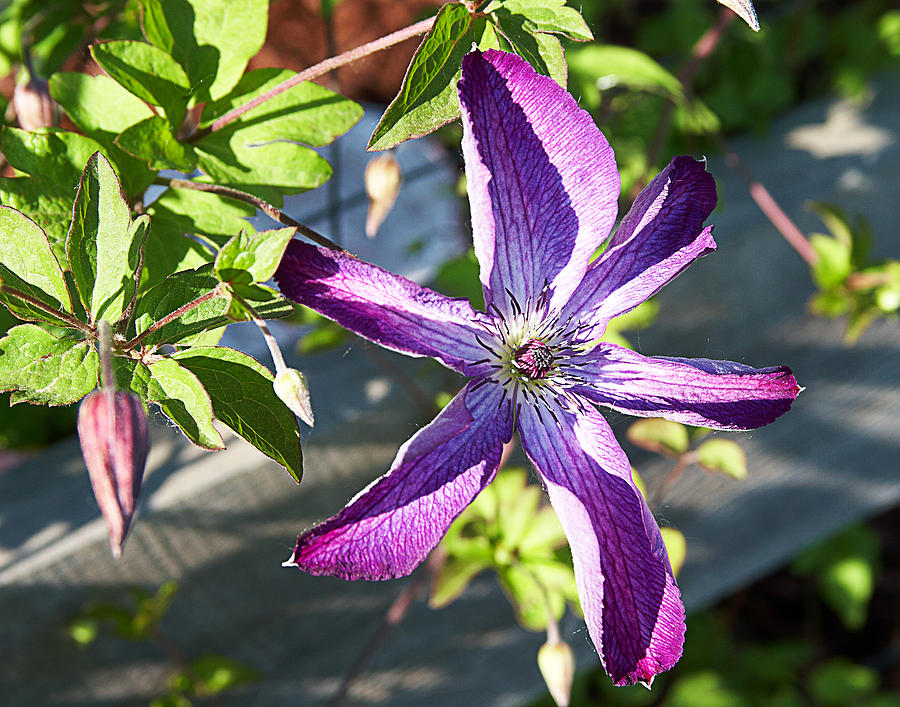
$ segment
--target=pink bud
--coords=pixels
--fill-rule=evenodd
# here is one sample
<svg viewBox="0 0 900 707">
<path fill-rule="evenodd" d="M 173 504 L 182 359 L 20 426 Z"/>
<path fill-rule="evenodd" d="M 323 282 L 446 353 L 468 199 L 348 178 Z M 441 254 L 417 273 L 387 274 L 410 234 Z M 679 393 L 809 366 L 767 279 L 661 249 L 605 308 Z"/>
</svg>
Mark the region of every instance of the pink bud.
<svg viewBox="0 0 900 707">
<path fill-rule="evenodd" d="M 20 83 L 15 86 L 12 99 L 13 105 L 19 125 L 26 131 L 36 131 L 54 126 L 56 122 L 56 106 L 50 94 L 47 81 L 39 78 L 32 78 L 26 83 Z"/>
<path fill-rule="evenodd" d="M 95 497 L 108 526 L 111 550 L 114 557 L 119 557 L 135 511 L 149 447 L 149 438 L 147 418 L 140 399 L 135 394 L 105 389 L 92 392 L 81 402 L 78 418 L 78 432 L 83 455 L 89 474 Z"/>
</svg>

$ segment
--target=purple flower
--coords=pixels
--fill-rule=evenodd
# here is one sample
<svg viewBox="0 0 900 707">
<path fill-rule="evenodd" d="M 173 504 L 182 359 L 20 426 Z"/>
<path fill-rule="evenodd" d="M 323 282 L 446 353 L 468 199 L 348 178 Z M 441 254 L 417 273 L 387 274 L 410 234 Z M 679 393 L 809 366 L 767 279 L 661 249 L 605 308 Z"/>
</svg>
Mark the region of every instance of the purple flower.
<svg viewBox="0 0 900 707">
<path fill-rule="evenodd" d="M 604 665 L 616 684 L 648 683 L 680 659 L 684 633 L 684 610 L 657 523 L 632 481 L 629 462 L 596 406 L 719 429 L 744 430 L 767 424 L 788 410 L 799 389 L 792 373 L 785 367 L 758 369 L 726 361 L 647 357 L 609 343 L 595 344 L 611 318 L 633 309 L 701 256 L 716 249 L 710 228 L 701 226 L 716 204 L 715 183 L 699 161 L 679 156 L 646 187 L 594 263 L 588 260 L 609 234 L 615 220 L 620 183 L 611 148 L 591 119 L 564 90 L 511 53 L 474 51 L 464 59 L 459 91 L 464 131 L 463 146 L 474 234 L 487 312 L 475 311 L 466 300 L 451 299 L 351 256 L 292 241 L 276 276 L 284 294 L 378 344 L 414 356 L 431 356 L 472 379 L 437 417 L 402 446 L 389 472 L 357 495 L 341 512 L 300 536 L 289 564 L 311 573 L 378 581 L 409 574 L 438 543 L 450 524 L 495 476 L 503 444 L 518 430 L 526 453 L 540 477 L 569 539 L 584 617 Z"/>
</svg>

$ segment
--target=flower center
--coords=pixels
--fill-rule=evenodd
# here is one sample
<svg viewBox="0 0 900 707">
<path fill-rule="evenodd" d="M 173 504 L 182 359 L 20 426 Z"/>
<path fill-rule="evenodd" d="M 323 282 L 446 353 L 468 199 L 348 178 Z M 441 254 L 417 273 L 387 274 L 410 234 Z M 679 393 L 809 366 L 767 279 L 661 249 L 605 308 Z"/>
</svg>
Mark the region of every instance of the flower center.
<svg viewBox="0 0 900 707">
<path fill-rule="evenodd" d="M 516 366 L 522 374 L 533 380 L 539 380 L 545 378 L 553 366 L 554 358 L 551 348 L 538 339 L 531 339 L 516 350 L 514 357 Z"/>
</svg>

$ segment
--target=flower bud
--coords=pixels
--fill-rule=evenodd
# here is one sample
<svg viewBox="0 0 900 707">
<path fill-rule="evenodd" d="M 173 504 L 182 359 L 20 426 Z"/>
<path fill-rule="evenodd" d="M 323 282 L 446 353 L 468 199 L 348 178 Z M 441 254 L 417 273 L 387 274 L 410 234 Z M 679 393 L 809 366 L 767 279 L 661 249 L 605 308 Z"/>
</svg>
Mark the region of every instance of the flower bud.
<svg viewBox="0 0 900 707">
<path fill-rule="evenodd" d="M 91 393 L 80 404 L 77 426 L 82 452 L 88 471 L 95 497 L 108 526 L 111 551 L 115 558 L 119 558 L 135 511 L 149 448 L 149 438 L 147 417 L 139 398 L 132 393 L 104 389 Z"/>
<path fill-rule="evenodd" d="M 575 664 L 573 652 L 567 643 L 560 641 L 552 642 L 548 641 L 539 648 L 537 659 L 538 665 L 549 691 L 556 704 L 560 707 L 566 707 L 569 703 L 570 694 L 575 670 Z"/>
<path fill-rule="evenodd" d="M 308 388 L 304 374 L 294 369 L 286 368 L 277 373 L 274 383 L 274 390 L 277 396 L 284 402 L 287 407 L 305 423 L 311 427 L 314 425 L 314 416 L 311 404 Z"/>
<path fill-rule="evenodd" d="M 369 206 L 366 222 L 366 234 L 370 239 L 375 236 L 380 226 L 393 206 L 399 191 L 401 180 L 401 172 L 399 163 L 390 152 L 371 159 L 365 168 L 364 179 L 366 191 L 369 198 Z"/>
<path fill-rule="evenodd" d="M 50 94 L 47 81 L 43 79 L 33 77 L 26 83 L 19 83 L 15 86 L 12 99 L 13 107 L 20 127 L 27 131 L 35 131 L 51 127 L 55 124 L 55 104 Z"/>
</svg>

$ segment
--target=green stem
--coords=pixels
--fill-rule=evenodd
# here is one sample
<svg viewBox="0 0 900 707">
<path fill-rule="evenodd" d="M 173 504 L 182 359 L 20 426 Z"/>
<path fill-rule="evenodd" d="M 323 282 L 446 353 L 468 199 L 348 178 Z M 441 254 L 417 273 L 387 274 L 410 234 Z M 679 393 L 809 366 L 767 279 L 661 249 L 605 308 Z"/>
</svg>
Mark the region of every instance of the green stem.
<svg viewBox="0 0 900 707">
<path fill-rule="evenodd" d="M 133 349 L 140 345 L 146 337 L 173 321 L 177 319 L 187 312 L 210 300 L 223 295 L 224 286 L 220 283 L 216 288 L 209 292 L 184 305 L 163 318 L 155 322 L 147 329 L 133 339 L 125 343 L 122 347 L 128 350 Z"/>
<path fill-rule="evenodd" d="M 0 285 L 0 292 L 11 297 L 13 297 L 27 303 L 34 307 L 43 311 L 63 322 L 69 327 L 78 329 L 93 338 L 97 333 L 95 328 L 76 319 L 72 316 L 66 313 L 55 309 L 51 306 L 32 296 L 5 285 Z"/>
<path fill-rule="evenodd" d="M 247 112 L 298 84 L 317 78 L 338 68 L 416 36 L 429 32 L 436 18 L 432 17 L 323 61 L 308 68 L 274 87 L 268 91 L 233 109 L 214 121 L 211 126 L 195 133 L 188 141 L 193 143 L 231 123 Z"/>
<path fill-rule="evenodd" d="M 287 367 L 279 347 L 276 339 L 267 326 L 264 320 L 251 305 L 230 289 L 231 296 L 249 312 L 255 325 L 258 327 L 268 347 L 274 363 L 276 374 L 280 373 L 288 368 Z"/>
<path fill-rule="evenodd" d="M 304 224 L 295 220 L 273 205 L 249 193 L 233 188 L 220 185 L 175 178 L 156 177 L 154 184 L 166 186 L 178 189 L 191 189 L 220 195 L 252 205 L 274 220 L 286 226 L 297 228 L 298 233 L 306 237 L 315 243 L 329 249 L 346 253 L 339 245 Z"/>
</svg>

